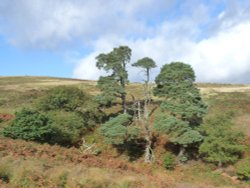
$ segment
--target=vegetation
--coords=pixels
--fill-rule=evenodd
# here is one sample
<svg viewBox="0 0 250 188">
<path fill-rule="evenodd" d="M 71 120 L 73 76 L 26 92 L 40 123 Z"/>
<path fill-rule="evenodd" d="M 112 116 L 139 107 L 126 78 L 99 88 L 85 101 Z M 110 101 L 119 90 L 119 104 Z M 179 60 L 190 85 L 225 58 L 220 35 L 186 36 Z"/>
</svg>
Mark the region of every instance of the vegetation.
<svg viewBox="0 0 250 188">
<path fill-rule="evenodd" d="M 246 158 L 238 162 L 236 166 L 236 172 L 238 176 L 240 179 L 249 181 L 250 179 L 250 158 L 248 158 L 250 157 Z"/>
<path fill-rule="evenodd" d="M 49 143 L 56 143 L 65 146 L 70 146 L 75 145 L 80 142 L 81 138 L 88 130 L 88 128 L 82 117 L 78 114 L 74 112 L 53 111 L 49 113 L 49 117 L 52 123 L 51 124 L 53 131 L 54 129 L 54 134 Z"/>
<path fill-rule="evenodd" d="M 13 121 L 10 126 L 5 128 L 3 132 L 4 136 L 10 137 L 16 139 L 32 140 L 33 141 L 44 142 L 49 141 L 54 133 L 54 130 L 52 129 L 51 122 L 48 117 L 48 116 L 37 111 L 25 108 L 20 111 L 16 113 L 16 117 Z"/>
<path fill-rule="evenodd" d="M 111 119 L 101 126 L 100 131 L 103 136 L 104 136 L 106 144 L 112 144 L 116 145 L 123 144 L 127 141 L 135 137 L 138 133 L 138 131 L 136 127 L 132 126 L 130 126 L 132 123 L 132 118 L 130 115 L 126 114 L 121 114 L 112 119 L 111 117 Z"/>
<path fill-rule="evenodd" d="M 89 100 L 86 95 L 83 91 L 75 87 L 71 86 L 58 86 L 47 91 L 47 94 L 39 100 L 38 106 L 41 110 L 46 111 L 53 110 L 62 109 L 66 111 L 74 111 L 79 107 L 87 100 Z"/>
<path fill-rule="evenodd" d="M 173 170 L 174 169 L 176 165 L 175 156 L 173 154 L 169 153 L 168 153 L 166 154 L 165 154 L 163 162 L 164 167 L 168 170 Z"/>
<path fill-rule="evenodd" d="M 106 54 L 100 54 L 97 58 L 97 67 L 106 71 L 110 75 L 101 77 L 97 83 L 92 81 L 38 77 L 0 78 L 0 132 L 0 187 L 7 187 L 136 187 L 187 187 L 191 186 L 212 187 L 244 187 L 245 182 L 231 181 L 231 176 L 237 175 L 238 179 L 249 180 L 249 132 L 250 95 L 248 86 L 244 86 L 204 84 L 194 84 L 195 74 L 191 66 L 180 62 L 174 62 L 163 66 L 154 84 L 150 83 L 150 72 L 157 64 L 148 56 L 135 62 L 132 66 L 143 70 L 145 74 L 144 84 L 129 83 L 127 67 L 131 54 L 129 47 L 121 46 Z M 234 111 L 225 115 L 220 113 Z M 203 159 L 189 161 L 187 159 Z M 244 90 L 239 92 L 238 87 Z M 246 137 L 241 134 L 242 130 Z M 214 170 L 219 167 L 220 171 Z"/>
<path fill-rule="evenodd" d="M 244 150 L 244 146 L 240 143 L 243 139 L 243 134 L 240 132 L 232 128 L 232 114 L 225 114 L 221 115 L 218 115 L 214 117 L 207 119 L 202 128 L 206 137 L 205 136 L 204 142 L 200 145 L 199 152 L 205 161 L 214 163 L 221 167 L 228 164 L 235 163 L 240 157 Z"/>
<path fill-rule="evenodd" d="M 160 105 L 162 113 L 156 118 L 155 125 L 155 129 L 159 132 L 168 134 L 171 142 L 179 146 L 179 152 L 178 156 L 179 160 L 185 158 L 186 152 L 191 148 L 197 148 L 203 139 L 203 137 L 198 130 L 203 118 L 206 113 L 207 108 L 202 99 L 198 89 L 194 85 L 195 75 L 193 70 L 190 65 L 179 62 L 172 62 L 174 63 L 167 64 L 162 67 L 159 75 L 157 76 L 155 81 L 157 85 L 154 91 L 155 96 L 164 97 L 164 101 Z"/>
<path fill-rule="evenodd" d="M 129 63 L 131 55 L 131 50 L 129 47 L 125 46 L 121 46 L 117 48 L 112 49 L 114 50 L 107 54 L 101 54 L 96 57 L 97 61 L 96 65 L 98 69 L 102 69 L 108 72 L 112 72 L 110 76 L 102 77 L 100 77 L 97 85 L 100 89 L 102 92 L 98 97 L 97 99 L 103 104 L 107 104 L 111 103 L 118 97 L 121 99 L 122 103 L 123 112 L 125 113 L 127 109 L 126 108 L 126 95 L 125 86 L 128 82 L 128 74 L 126 68 L 127 63 Z"/>
</svg>

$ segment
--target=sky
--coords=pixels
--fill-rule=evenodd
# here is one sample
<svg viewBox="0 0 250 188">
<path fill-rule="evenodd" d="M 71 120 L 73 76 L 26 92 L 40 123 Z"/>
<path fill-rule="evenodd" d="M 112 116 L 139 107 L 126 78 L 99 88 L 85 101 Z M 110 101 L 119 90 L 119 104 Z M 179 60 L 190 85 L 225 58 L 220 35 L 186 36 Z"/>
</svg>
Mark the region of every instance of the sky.
<svg viewBox="0 0 250 188">
<path fill-rule="evenodd" d="M 111 52 L 113 48 L 126 45 L 132 49 L 131 64 L 144 57 L 151 57 L 156 63 L 158 67 L 151 71 L 152 79 L 159 73 L 161 67 L 167 63 L 178 61 L 190 64 L 196 73 L 196 82 L 239 83 L 250 84 L 250 0 L 105 0 L 0 0 L 0 76 L 46 76 L 76 78 L 96 80 L 105 73 L 95 68 L 95 58 L 98 54 Z M 134 67 L 128 66 L 129 76 L 130 81 L 142 81 L 144 76 L 142 72 Z"/>
</svg>

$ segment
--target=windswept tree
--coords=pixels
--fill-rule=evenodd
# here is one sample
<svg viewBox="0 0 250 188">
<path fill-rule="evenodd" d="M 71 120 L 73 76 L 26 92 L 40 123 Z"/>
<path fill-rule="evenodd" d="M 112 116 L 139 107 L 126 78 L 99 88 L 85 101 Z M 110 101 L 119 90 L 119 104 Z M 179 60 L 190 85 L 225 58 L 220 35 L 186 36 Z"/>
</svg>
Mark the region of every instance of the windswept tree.
<svg viewBox="0 0 250 188">
<path fill-rule="evenodd" d="M 116 98 L 120 98 L 122 102 L 122 104 L 123 112 L 126 113 L 126 92 L 125 87 L 128 82 L 128 74 L 126 69 L 126 65 L 130 62 L 131 54 L 131 50 L 129 47 L 125 46 L 121 46 L 117 48 L 115 48 L 110 52 L 106 54 L 100 54 L 96 57 L 97 63 L 96 61 L 96 65 L 98 69 L 102 69 L 109 73 L 112 73 L 108 76 L 99 78 L 97 86 L 99 87 L 102 93 L 98 96 L 99 101 L 104 104 L 112 103 Z"/>
<path fill-rule="evenodd" d="M 160 74 L 155 78 L 156 86 L 154 89 L 154 93 L 156 96 L 163 97 L 164 99 L 160 106 L 161 108 L 162 114 L 157 117 L 155 123 L 155 128 L 161 133 L 166 133 L 169 137 L 171 142 L 175 144 L 179 147 L 179 153 L 178 158 L 183 159 L 187 156 L 185 155 L 187 148 L 193 147 L 197 148 L 199 144 L 203 139 L 203 137 L 198 130 L 199 125 L 201 124 L 203 118 L 207 111 L 207 107 L 202 100 L 199 90 L 194 86 L 195 76 L 194 71 L 190 65 L 179 62 L 173 62 L 162 66 Z"/>
<path fill-rule="evenodd" d="M 149 118 L 149 112 L 148 108 L 150 104 L 151 98 L 151 91 L 149 87 L 150 75 L 150 69 L 155 68 L 156 66 L 155 62 L 150 58 L 146 57 L 139 60 L 132 65 L 133 66 L 144 69 L 146 77 L 145 83 L 144 86 L 144 95 L 143 104 L 140 104 L 141 101 L 139 99 L 137 103 L 138 109 L 138 114 L 143 113 L 143 117 L 142 118 L 139 114 L 138 117 L 138 123 L 141 124 L 144 129 L 143 131 L 144 133 L 144 139 L 146 140 L 145 157 L 145 162 L 149 163 L 153 161 L 154 155 L 153 156 L 152 141 L 152 129 L 150 125 Z M 141 108 L 142 106 L 142 110 Z"/>
<path fill-rule="evenodd" d="M 156 67 L 156 64 L 153 59 L 152 59 L 148 57 L 143 57 L 145 58 L 140 59 L 136 62 L 133 64 L 131 65 L 133 66 L 144 69 L 146 75 L 145 86 L 145 91 L 146 99 L 149 100 L 150 100 L 150 92 L 151 92 L 149 87 L 150 75 L 150 71 L 151 69 Z"/>
<path fill-rule="evenodd" d="M 145 70 L 146 76 L 144 91 L 144 99 L 134 99 L 134 104 L 133 106 L 134 114 L 120 114 L 113 118 L 112 118 L 101 126 L 99 130 L 102 135 L 106 143 L 116 146 L 122 145 L 126 147 L 129 143 L 136 142 L 136 140 L 144 140 L 145 146 L 145 162 L 152 162 L 154 157 L 153 158 L 152 141 L 152 128 L 149 122 L 149 113 L 148 107 L 150 103 L 150 99 L 149 94 L 150 93 L 148 85 L 150 80 L 150 69 L 156 67 L 155 63 L 152 59 L 148 58 L 143 58 L 132 65 L 134 66 L 142 68 Z M 116 95 L 120 89 L 121 84 L 117 84 L 115 88 L 116 82 L 113 80 L 108 82 L 111 89 L 105 93 L 108 95 L 105 97 L 109 98 Z M 110 77 L 106 77 L 106 79 L 110 79 L 114 77 L 111 76 Z M 104 79 L 105 78 L 100 78 L 99 83 Z M 105 89 L 105 84 L 100 85 Z M 104 96 L 104 92 L 102 96 Z"/>
</svg>

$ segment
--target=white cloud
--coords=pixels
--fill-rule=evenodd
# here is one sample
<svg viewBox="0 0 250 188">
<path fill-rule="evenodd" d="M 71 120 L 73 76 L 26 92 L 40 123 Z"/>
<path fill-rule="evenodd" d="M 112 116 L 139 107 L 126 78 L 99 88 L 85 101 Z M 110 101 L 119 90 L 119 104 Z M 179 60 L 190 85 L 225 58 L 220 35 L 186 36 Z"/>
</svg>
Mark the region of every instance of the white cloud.
<svg viewBox="0 0 250 188">
<path fill-rule="evenodd" d="M 74 72 L 74 77 L 78 77 L 88 79 L 97 79 L 100 73 L 95 67 L 95 58 L 99 53 L 111 51 L 112 47 L 125 44 L 131 47 L 133 54 L 131 62 L 133 62 L 140 58 L 147 56 L 151 57 L 157 62 L 158 68 L 152 72 L 153 77 L 157 75 L 161 66 L 172 61 L 182 61 L 191 64 L 195 70 L 197 77 L 197 81 L 204 82 L 248 82 L 250 79 L 242 76 L 250 72 L 250 40 L 249 36 L 250 30 L 250 22 L 244 22 L 233 27 L 227 30 L 223 30 L 216 35 L 202 40 L 198 42 L 193 41 L 188 38 L 182 37 L 170 38 L 165 36 L 159 35 L 153 38 L 133 40 L 122 40 L 117 37 L 103 39 L 96 41 L 95 51 L 85 58 L 82 59 Z M 130 75 L 130 79 L 134 81 L 139 81 L 143 78 L 137 74 L 140 71 L 131 68 L 129 69 Z M 86 75 L 85 72 L 89 72 Z"/>
<path fill-rule="evenodd" d="M 196 70 L 199 81 L 214 82 L 241 82 L 245 80 L 245 82 L 250 81 L 249 78 L 240 79 L 240 77 L 250 71 L 250 40 L 249 36 L 250 30 L 250 22 L 244 22 L 232 27 L 232 28 L 219 32 L 217 35 L 201 41 L 193 45 L 193 49 L 191 53 L 182 58 L 184 59 L 192 64 Z"/>
<path fill-rule="evenodd" d="M 132 48 L 133 55 L 131 63 L 142 57 L 149 56 L 157 62 L 158 68 L 151 72 L 153 77 L 157 75 L 161 66 L 172 61 L 181 61 L 192 64 L 197 75 L 197 81 L 216 82 L 250 82 L 248 75 L 250 71 L 250 40 L 249 36 L 250 30 L 250 4 L 248 0 L 230 1 L 223 1 L 225 7 L 220 5 L 221 1 L 213 0 L 209 3 L 197 0 L 191 0 L 176 6 L 177 0 L 161 0 L 157 1 L 151 0 L 131 0 L 125 1 L 111 0 L 107 1 L 95 0 L 80 1 L 76 0 L 55 0 L 51 1 L 39 0 L 0 0 L 0 35 L 6 37 L 11 44 L 21 48 L 50 49 L 60 49 L 68 45 L 78 47 L 71 49 L 78 58 L 73 74 L 74 77 L 88 79 L 97 79 L 102 73 L 95 66 L 95 57 L 100 53 L 105 53 L 120 45 L 127 45 Z M 141 75 L 138 76 L 139 70 L 129 67 L 130 79 L 134 81 L 142 80 Z M 91 52 L 80 58 L 77 49 L 80 46 L 88 47 Z M 215 8 L 217 5 L 222 7 L 220 11 Z M 67 59 L 71 60 L 67 53 Z"/>
<path fill-rule="evenodd" d="M 133 0 L 123 1 L 111 0 L 107 1 L 93 0 L 78 1 L 74 0 L 55 0 L 51 1 L 39 0 L 1 0 L 0 5 L 0 30 L 3 35 L 5 35 L 12 44 L 20 47 L 52 49 L 60 47 L 62 45 L 70 43 L 76 43 L 77 40 L 87 44 L 100 36 L 108 34 L 118 34 L 119 32 L 120 37 L 125 37 L 128 35 L 138 35 L 142 36 L 148 34 L 150 30 L 145 20 L 155 15 L 156 9 L 161 11 L 163 4 L 167 10 L 171 0 L 166 1 L 162 0 L 157 4 L 152 0 Z M 152 10 L 152 16 L 147 12 Z M 141 19 L 138 15 L 139 15 L 145 19 Z"/>
</svg>

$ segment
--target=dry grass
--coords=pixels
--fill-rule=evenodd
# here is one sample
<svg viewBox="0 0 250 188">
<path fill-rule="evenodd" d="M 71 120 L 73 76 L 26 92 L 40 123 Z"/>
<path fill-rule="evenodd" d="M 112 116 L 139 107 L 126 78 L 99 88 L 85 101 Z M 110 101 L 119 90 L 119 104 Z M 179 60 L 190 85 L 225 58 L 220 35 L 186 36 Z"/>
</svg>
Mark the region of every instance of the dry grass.
<svg viewBox="0 0 250 188">
<path fill-rule="evenodd" d="M 183 187 L 188 188 L 209 187 L 244 187 L 244 184 L 235 184 L 229 179 L 213 172 L 211 167 L 204 165 L 200 162 L 194 162 L 193 164 L 182 167 L 178 167 L 175 171 L 165 171 L 161 166 L 161 162 L 157 161 L 153 166 L 145 165 L 138 160 L 137 163 L 128 163 L 127 158 L 118 157 L 117 153 L 107 147 L 103 147 L 104 153 L 99 157 L 83 157 L 77 149 L 73 148 L 68 149 L 57 146 L 42 145 L 34 143 L 1 138 L 0 136 L 0 174 L 2 169 L 6 169 L 10 175 L 10 182 L 6 184 L 0 181 L 0 186 L 25 187 L 125 187 Z M 34 106 L 35 100 L 42 95 L 49 88 L 60 85 L 74 85 L 94 95 L 100 92 L 95 88 L 96 82 L 94 81 L 67 79 L 44 77 L 0 77 L 0 113 L 12 114 L 23 106 Z M 237 128 L 243 131 L 250 139 L 250 85 L 243 85 L 197 84 L 204 98 L 209 105 L 209 116 L 223 112 L 234 111 L 235 115 L 234 121 Z M 128 99 L 132 101 L 132 95 L 136 98 L 143 97 L 142 85 L 137 83 L 132 83 L 127 86 L 128 92 Z M 95 133 L 86 137 L 87 142 L 93 140 L 98 141 L 98 147 L 103 145 L 101 139 Z M 110 113 L 121 109 L 119 104 L 110 109 Z M 156 152 L 160 154 L 165 151 L 163 148 L 156 148 Z M 7 125 L 8 121 L 0 124 L 0 128 Z M 154 98 L 155 102 L 160 99 Z"/>
</svg>

